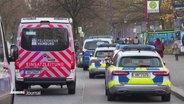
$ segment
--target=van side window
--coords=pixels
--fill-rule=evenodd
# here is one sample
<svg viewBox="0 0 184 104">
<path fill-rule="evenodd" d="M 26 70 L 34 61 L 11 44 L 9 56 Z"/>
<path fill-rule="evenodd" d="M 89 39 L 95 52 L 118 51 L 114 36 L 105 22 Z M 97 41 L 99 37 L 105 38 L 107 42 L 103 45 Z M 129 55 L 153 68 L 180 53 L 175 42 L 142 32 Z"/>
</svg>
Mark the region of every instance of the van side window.
<svg viewBox="0 0 184 104">
<path fill-rule="evenodd" d="M 68 30 L 65 28 L 25 28 L 22 30 L 21 47 L 24 48 L 25 50 L 34 51 L 61 51 L 66 49 L 70 46 L 69 45 Z"/>
</svg>

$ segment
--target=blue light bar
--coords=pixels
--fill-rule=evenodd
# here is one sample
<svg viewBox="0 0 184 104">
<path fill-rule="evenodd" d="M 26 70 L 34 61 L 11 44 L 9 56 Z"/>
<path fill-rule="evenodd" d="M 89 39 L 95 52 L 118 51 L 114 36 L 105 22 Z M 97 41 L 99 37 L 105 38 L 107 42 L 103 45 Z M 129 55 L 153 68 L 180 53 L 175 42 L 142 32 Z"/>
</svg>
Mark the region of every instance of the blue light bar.
<svg viewBox="0 0 184 104">
<path fill-rule="evenodd" d="M 110 44 L 104 43 L 106 44 L 100 44 L 96 47 L 116 47 L 117 44 Z"/>
<path fill-rule="evenodd" d="M 151 51 L 155 51 L 155 46 L 151 45 L 144 45 L 140 44 L 136 45 L 130 44 L 132 45 L 120 45 L 119 50 L 123 51 L 136 50 L 140 50 L 138 51 L 142 50 Z"/>
<path fill-rule="evenodd" d="M 170 6 L 179 7 L 183 7 L 184 6 L 184 2 L 174 2 L 170 4 L 172 5 Z"/>
<path fill-rule="evenodd" d="M 88 39 L 100 38 L 104 38 L 113 39 L 113 36 L 89 36 Z"/>
</svg>

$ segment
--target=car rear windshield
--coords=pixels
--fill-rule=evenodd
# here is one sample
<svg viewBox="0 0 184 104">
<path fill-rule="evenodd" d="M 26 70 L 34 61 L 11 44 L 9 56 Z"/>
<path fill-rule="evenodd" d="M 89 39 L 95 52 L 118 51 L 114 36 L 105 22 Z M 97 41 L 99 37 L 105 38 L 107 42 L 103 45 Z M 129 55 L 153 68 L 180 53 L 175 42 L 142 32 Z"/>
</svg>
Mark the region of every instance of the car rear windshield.
<svg viewBox="0 0 184 104">
<path fill-rule="evenodd" d="M 113 55 L 113 51 L 97 51 L 95 55 L 95 57 L 111 57 Z"/>
<path fill-rule="evenodd" d="M 59 51 L 67 49 L 69 46 L 68 30 L 65 28 L 24 28 L 22 31 L 21 46 L 23 49 L 31 51 Z"/>
<path fill-rule="evenodd" d="M 138 56 L 134 57 L 122 57 L 120 61 L 119 62 L 119 67 L 133 67 L 131 66 L 138 67 L 162 67 L 162 64 L 159 58 L 157 57 L 153 57 L 141 56 Z"/>
<path fill-rule="evenodd" d="M 84 48 L 88 50 L 95 50 L 97 46 L 97 45 L 106 43 L 109 44 L 109 42 L 108 41 L 104 41 L 100 40 L 98 41 L 90 41 L 86 42 Z"/>
</svg>

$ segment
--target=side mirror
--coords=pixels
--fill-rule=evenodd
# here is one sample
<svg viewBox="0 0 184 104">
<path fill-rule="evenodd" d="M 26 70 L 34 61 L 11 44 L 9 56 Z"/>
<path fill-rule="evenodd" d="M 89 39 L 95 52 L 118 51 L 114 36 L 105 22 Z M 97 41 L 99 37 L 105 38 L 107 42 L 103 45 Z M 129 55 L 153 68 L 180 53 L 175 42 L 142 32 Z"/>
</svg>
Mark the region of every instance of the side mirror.
<svg viewBox="0 0 184 104">
<path fill-rule="evenodd" d="M 93 53 L 90 53 L 90 57 L 94 56 L 93 55 Z"/>
<path fill-rule="evenodd" d="M 10 50 L 10 60 L 12 61 L 16 61 L 14 60 L 18 59 L 18 47 L 15 45 L 11 45 Z"/>
<path fill-rule="evenodd" d="M 9 35 L 10 35 L 10 39 L 12 42 L 13 44 L 14 35 L 12 31 Z"/>
<path fill-rule="evenodd" d="M 105 58 L 106 64 L 106 65 L 108 68 L 111 64 L 111 61 L 109 57 L 107 57 Z"/>
</svg>

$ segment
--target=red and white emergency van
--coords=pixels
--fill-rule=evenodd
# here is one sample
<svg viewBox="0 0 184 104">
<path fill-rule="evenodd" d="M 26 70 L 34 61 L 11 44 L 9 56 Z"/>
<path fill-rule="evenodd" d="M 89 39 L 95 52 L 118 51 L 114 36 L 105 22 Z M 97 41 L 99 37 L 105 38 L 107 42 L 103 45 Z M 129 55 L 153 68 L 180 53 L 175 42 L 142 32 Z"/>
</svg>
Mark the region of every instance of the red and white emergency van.
<svg viewBox="0 0 184 104">
<path fill-rule="evenodd" d="M 39 85 L 43 87 L 43 88 L 47 88 L 51 85 L 61 85 L 61 88 L 63 85 L 67 85 L 68 90 L 68 94 L 73 94 L 75 93 L 76 81 L 76 66 L 74 46 L 74 42 L 71 23 L 72 23 L 72 19 L 70 18 L 22 18 L 18 30 L 16 47 L 18 52 L 16 54 L 16 48 L 14 47 L 13 49 L 15 58 L 17 54 L 17 59 L 15 62 L 15 69 L 16 67 L 15 76 L 15 86 L 17 91 L 21 91 L 28 88 L 28 86 L 35 85 Z"/>
</svg>

